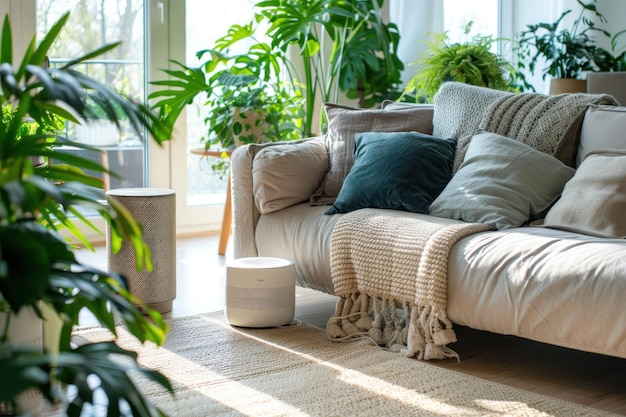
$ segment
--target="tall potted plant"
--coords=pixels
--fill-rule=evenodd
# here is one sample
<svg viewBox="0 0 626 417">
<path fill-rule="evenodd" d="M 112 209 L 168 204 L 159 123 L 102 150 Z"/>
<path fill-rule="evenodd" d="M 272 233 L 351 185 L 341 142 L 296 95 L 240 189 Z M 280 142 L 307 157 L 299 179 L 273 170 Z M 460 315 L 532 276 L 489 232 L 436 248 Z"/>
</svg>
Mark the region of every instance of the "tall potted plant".
<svg viewBox="0 0 626 417">
<path fill-rule="evenodd" d="M 294 45 L 298 51 L 290 59 L 293 63 L 297 62 L 302 70 L 306 113 L 305 122 L 305 137 L 316 133 L 313 128 L 315 111 L 321 107 L 321 102 L 331 101 L 336 103 L 340 91 L 345 91 L 349 97 L 358 98 L 362 107 L 399 95 L 400 75 L 403 65 L 396 55 L 400 36 L 397 26 L 392 23 L 385 23 L 382 18 L 382 6 L 385 0 L 367 0 L 356 2 L 337 0 L 266 0 L 255 4 L 270 26 L 266 34 L 272 39 L 271 46 L 285 53 Z"/>
<path fill-rule="evenodd" d="M 192 68 L 175 62 L 176 69 L 165 71 L 169 79 L 153 83 L 167 89 L 150 95 L 165 118 L 176 119 L 182 110 L 199 94 L 207 94 L 208 117 L 205 121 L 211 138 L 227 138 L 236 124 L 233 108 L 240 109 L 242 104 L 260 100 L 258 107 L 263 108 L 262 119 L 271 126 L 271 113 L 267 110 L 274 107 L 284 115 L 281 123 L 275 124 L 282 135 L 272 135 L 269 140 L 309 137 L 318 132 L 314 125 L 315 112 L 324 101 L 337 101 L 339 91 L 345 91 L 349 97 L 358 99 L 361 106 L 369 106 L 378 101 L 399 95 L 400 75 L 403 65 L 396 55 L 399 38 L 397 27 L 393 24 L 383 22 L 381 7 L 385 0 L 367 0 L 356 2 L 348 2 L 341 0 L 268 0 L 255 3 L 258 12 L 249 25 L 233 25 L 225 36 L 219 39 L 210 50 L 198 52 L 200 56 L 209 55 L 209 59 L 199 68 Z M 229 55 L 228 51 L 236 43 L 246 39 L 256 39 L 248 51 L 239 55 Z M 259 41 L 256 37 L 260 22 L 269 25 L 266 34 L 270 42 Z M 209 140 L 207 146 L 215 143 Z M 289 125 L 288 120 L 296 122 Z"/>
<path fill-rule="evenodd" d="M 113 49 L 117 44 L 106 45 L 53 70 L 45 66 L 47 53 L 70 16 L 66 13 L 50 30 L 37 46 L 33 37 L 21 61 L 14 63 L 10 20 L 5 16 L 0 43 L 0 108 L 2 112 L 0 127 L 0 303 L 5 325 L 0 331 L 0 400 L 4 412 L 16 412 L 16 397 L 29 390 L 36 390 L 52 402 L 64 397 L 57 383 L 77 386 L 76 395 L 68 400 L 68 415 L 79 415 L 84 406 L 93 401 L 93 390 L 101 389 L 108 398 L 108 415 L 119 415 L 120 406 L 126 404 L 132 415 L 145 416 L 162 415 L 141 393 L 130 375 L 134 370 L 171 391 L 170 383 L 160 373 L 138 366 L 135 353 L 121 348 L 114 342 L 88 344 L 76 347 L 70 343 L 72 329 L 78 322 L 80 310 L 87 309 L 105 327 L 115 334 L 116 317 L 121 317 L 130 333 L 142 341 L 163 342 L 167 328 L 158 312 L 146 308 L 148 316 L 144 316 L 137 300 L 127 290 L 123 277 L 83 265 L 74 257 L 73 248 L 57 231 L 65 227 L 86 245 L 90 245 L 76 226 L 75 221 L 90 222 L 81 213 L 80 208 L 93 209 L 110 224 L 114 246 L 118 248 L 123 239 L 130 239 L 137 253 L 138 267 L 150 267 L 149 249 L 143 241 L 140 228 L 129 213 L 113 199 L 105 199 L 101 180 L 86 175 L 83 170 L 106 171 L 100 164 L 58 151 L 57 146 L 69 145 L 90 149 L 85 145 L 69 141 L 55 134 L 65 121 L 74 122 L 95 118 L 94 107 L 115 124 L 125 117 L 136 133 L 143 136 L 144 127 L 159 143 L 167 139 L 171 129 L 154 115 L 149 108 L 124 96 L 74 69 L 76 65 Z M 10 336 L 14 316 L 29 308 L 41 317 L 44 303 L 63 321 L 57 353 L 17 345 Z M 86 381 L 93 375 L 99 378 L 99 386 L 95 387 Z M 50 166 L 45 162 L 51 158 L 61 162 Z M 111 355 L 127 357 L 124 361 L 113 360 Z M 44 160 L 40 167 L 32 162 Z"/>
</svg>

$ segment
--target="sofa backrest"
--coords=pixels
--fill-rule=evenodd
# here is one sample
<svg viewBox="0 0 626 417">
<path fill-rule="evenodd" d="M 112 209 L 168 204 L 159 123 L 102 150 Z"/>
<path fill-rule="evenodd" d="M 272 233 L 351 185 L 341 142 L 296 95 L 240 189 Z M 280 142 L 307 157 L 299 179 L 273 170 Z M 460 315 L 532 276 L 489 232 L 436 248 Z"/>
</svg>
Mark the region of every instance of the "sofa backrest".
<svg viewBox="0 0 626 417">
<path fill-rule="evenodd" d="M 578 152 L 576 158 L 576 168 L 580 165 L 585 156 L 590 152 L 596 150 L 626 150 L 626 107 L 614 106 L 601 106 L 591 105 L 585 113 L 580 133 L 580 140 L 578 146 Z"/>
<path fill-rule="evenodd" d="M 464 155 L 472 136 L 480 132 L 492 132 L 514 139 L 555 157 L 570 166 L 575 167 L 578 141 L 582 120 L 589 105 L 617 105 L 615 99 L 607 94 L 571 94 L 547 95 L 536 93 L 517 93 L 500 91 L 456 82 L 449 82 L 443 84 L 434 99 L 433 135 L 439 137 L 455 137 L 458 141 L 457 152 L 453 171 L 456 172 L 463 160 Z"/>
</svg>

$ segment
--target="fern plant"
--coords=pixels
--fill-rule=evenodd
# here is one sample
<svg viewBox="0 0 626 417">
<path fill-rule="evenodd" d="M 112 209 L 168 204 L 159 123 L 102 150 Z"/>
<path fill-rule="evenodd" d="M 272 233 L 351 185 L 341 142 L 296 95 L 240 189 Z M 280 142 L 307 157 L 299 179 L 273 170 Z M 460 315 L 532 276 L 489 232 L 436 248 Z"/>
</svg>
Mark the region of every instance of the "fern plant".
<svg viewBox="0 0 626 417">
<path fill-rule="evenodd" d="M 464 42 L 450 43 L 447 32 L 433 34 L 428 44 L 427 50 L 413 63 L 417 68 L 417 74 L 408 82 L 403 95 L 415 95 L 417 101 L 430 103 L 443 82 L 454 81 L 501 90 L 514 90 L 513 83 L 515 70 L 511 63 L 492 51 L 495 40 L 492 36 L 476 35 L 470 37 L 472 21 L 464 29 L 465 36 L 470 39 Z"/>
</svg>

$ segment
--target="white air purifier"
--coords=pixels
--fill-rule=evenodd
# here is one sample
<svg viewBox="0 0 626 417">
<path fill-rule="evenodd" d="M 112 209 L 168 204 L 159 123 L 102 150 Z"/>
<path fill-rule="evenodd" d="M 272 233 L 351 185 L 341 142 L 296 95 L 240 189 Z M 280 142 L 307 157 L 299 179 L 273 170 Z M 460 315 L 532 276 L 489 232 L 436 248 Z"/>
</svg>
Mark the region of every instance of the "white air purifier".
<svg viewBox="0 0 626 417">
<path fill-rule="evenodd" d="M 295 266 L 293 262 L 284 259 L 267 257 L 252 257 L 235 259 L 226 263 L 226 304 L 225 315 L 228 322 L 233 326 L 258 328 L 267 327 L 274 327 L 288 324 L 293 320 L 295 308 Z"/>
</svg>

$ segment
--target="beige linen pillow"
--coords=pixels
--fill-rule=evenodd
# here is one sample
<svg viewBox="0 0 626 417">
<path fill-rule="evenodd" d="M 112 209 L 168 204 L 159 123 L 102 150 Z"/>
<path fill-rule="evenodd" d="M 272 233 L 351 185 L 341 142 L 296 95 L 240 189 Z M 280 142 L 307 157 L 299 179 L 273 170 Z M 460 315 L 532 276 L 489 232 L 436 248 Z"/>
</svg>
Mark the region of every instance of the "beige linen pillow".
<svg viewBox="0 0 626 417">
<path fill-rule="evenodd" d="M 341 188 L 343 182 L 354 162 L 355 140 L 355 134 L 365 132 L 407 132 L 414 131 L 422 133 L 429 133 L 432 129 L 432 109 L 417 107 L 390 111 L 382 110 L 360 109 L 326 103 L 325 110 L 328 122 L 328 129 L 325 137 L 325 141 L 329 156 L 330 167 L 322 184 L 310 198 L 311 205 L 320 205 L 333 204 Z"/>
<path fill-rule="evenodd" d="M 395 111 L 399 110 L 420 108 L 423 109 L 430 109 L 434 117 L 434 105 L 430 103 L 401 102 L 386 99 L 381 102 L 381 109 L 389 111 Z M 431 130 L 428 132 L 421 132 L 427 134 L 432 134 L 432 122 L 431 125 Z"/>
<path fill-rule="evenodd" d="M 258 152 L 253 161 L 252 171 L 253 191 L 257 207 L 261 213 L 265 214 L 292 206 L 307 201 L 311 195 L 319 186 L 328 168 L 328 154 L 322 137 L 305 142 L 268 146 Z"/>
<path fill-rule="evenodd" d="M 576 159 L 576 166 L 580 165 L 588 153 L 595 150 L 604 150 L 608 149 L 621 150 L 626 150 L 626 107 L 592 105 L 587 109 L 582 125 L 580 136 L 580 142 L 578 146 L 578 153 Z"/>
<path fill-rule="evenodd" d="M 626 238 L 626 151 L 594 151 L 589 153 L 580 166 L 573 177 L 565 186 L 561 197 L 548 212 L 544 221 L 543 226 L 576 232 L 595 236 L 606 237 Z"/>
</svg>

